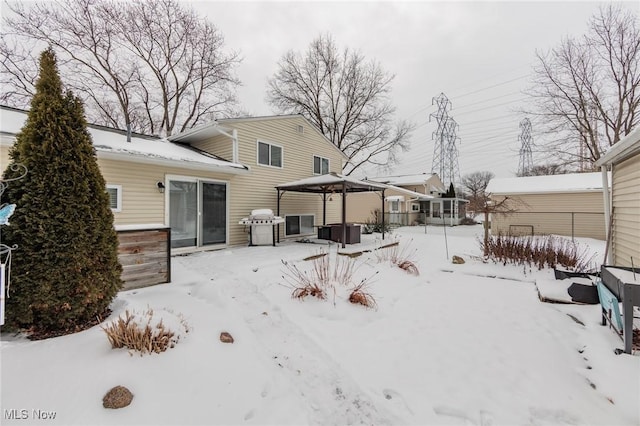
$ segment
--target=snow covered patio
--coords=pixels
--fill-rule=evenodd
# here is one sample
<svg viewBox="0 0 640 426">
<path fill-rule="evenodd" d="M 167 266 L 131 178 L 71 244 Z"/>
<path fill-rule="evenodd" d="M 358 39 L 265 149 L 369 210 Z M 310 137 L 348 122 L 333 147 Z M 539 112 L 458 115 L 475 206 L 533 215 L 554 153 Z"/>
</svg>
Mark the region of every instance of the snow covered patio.
<svg viewBox="0 0 640 426">
<path fill-rule="evenodd" d="M 172 283 L 119 293 L 109 321 L 126 311 L 142 311 L 149 307 L 174 328 L 177 314 L 182 314 L 191 328 L 174 348 L 163 353 L 143 356 L 112 348 L 99 326 L 77 334 L 37 342 L 2 334 L 2 424 L 217 425 L 243 424 L 314 425 L 368 424 L 383 425 L 522 425 L 591 424 L 640 425 L 640 356 L 613 354 L 623 343 L 609 328 L 600 326 L 599 305 L 566 305 L 542 303 L 538 299 L 534 280 L 553 278 L 553 271 L 482 263 L 477 257 L 481 226 L 427 227 L 401 227 L 392 234 L 416 261 L 421 274 L 415 277 L 388 263 L 378 263 L 373 251 L 358 257 L 357 278 L 371 278 L 368 290 L 378 303 L 376 311 L 348 303 L 340 289 L 326 300 L 294 300 L 284 278 L 283 260 L 302 268 L 309 264 L 302 259 L 330 246 L 286 241 L 277 246 L 241 247 L 172 258 Z M 102 408 L 102 396 L 115 385 L 127 386 L 135 396 L 130 406 L 116 411 Z M 347 247 L 350 252 L 376 246 L 375 235 L 363 235 L 363 243 Z M 605 242 L 578 238 L 602 258 Z M 219 334 L 226 330 L 236 339 L 233 344 L 220 343 Z M 55 418 L 43 422 L 36 417 L 39 412 L 55 413 Z M 451 255 L 463 256 L 465 265 L 451 265 Z M 25 419 L 8 418 L 8 412 L 26 413 Z"/>
</svg>

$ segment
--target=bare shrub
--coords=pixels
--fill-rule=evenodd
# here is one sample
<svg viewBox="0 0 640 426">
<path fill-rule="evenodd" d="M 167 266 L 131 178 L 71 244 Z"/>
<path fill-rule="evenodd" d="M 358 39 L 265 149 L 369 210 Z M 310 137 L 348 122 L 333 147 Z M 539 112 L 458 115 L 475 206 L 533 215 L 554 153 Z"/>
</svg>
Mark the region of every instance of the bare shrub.
<svg viewBox="0 0 640 426">
<path fill-rule="evenodd" d="M 361 283 L 353 288 L 349 296 L 349 302 L 353 304 L 359 304 L 365 306 L 365 307 L 374 309 L 377 308 L 377 304 L 375 300 L 372 295 L 365 290 L 367 283 L 363 280 Z"/>
<path fill-rule="evenodd" d="M 154 312 L 150 307 L 145 311 L 140 313 L 125 311 L 124 317 L 120 316 L 114 321 L 102 328 L 105 332 L 112 348 L 126 348 L 137 351 L 142 355 L 148 353 L 160 353 L 165 351 L 169 348 L 173 348 L 179 341 L 180 335 L 165 325 L 162 318 L 158 321 L 154 316 Z M 178 326 L 185 332 L 189 332 L 189 326 L 180 314 L 178 317 Z"/>
<path fill-rule="evenodd" d="M 545 267 L 554 268 L 559 265 L 578 272 L 585 272 L 592 269 L 594 255 L 589 256 L 587 249 L 568 239 L 553 236 L 535 237 L 509 236 L 499 235 L 490 237 L 486 242 L 480 241 L 480 245 L 487 258 L 497 263 L 521 265 L 531 267 L 536 266 L 539 270 Z"/>
<path fill-rule="evenodd" d="M 373 251 L 378 263 L 388 262 L 413 275 L 419 275 L 419 270 L 414 259 L 416 253 L 416 249 L 411 249 L 409 244 L 400 248 L 399 240 L 380 247 Z"/>
</svg>

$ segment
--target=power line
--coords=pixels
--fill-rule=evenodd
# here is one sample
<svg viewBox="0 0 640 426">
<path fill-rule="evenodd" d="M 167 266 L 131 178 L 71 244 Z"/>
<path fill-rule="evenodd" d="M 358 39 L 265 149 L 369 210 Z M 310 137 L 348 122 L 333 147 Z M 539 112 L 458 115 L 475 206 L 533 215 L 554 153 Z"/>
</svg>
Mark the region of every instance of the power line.
<svg viewBox="0 0 640 426">
<path fill-rule="evenodd" d="M 469 107 L 472 106 L 485 103 L 490 101 L 499 99 L 511 96 L 515 94 L 519 94 L 520 96 L 521 92 L 519 91 L 515 91 L 517 92 L 510 92 L 510 93 L 499 96 L 498 96 L 469 104 L 464 105 L 460 107 L 456 108 L 456 110 L 464 109 Z"/>
<path fill-rule="evenodd" d="M 489 86 L 478 89 L 474 91 L 470 92 L 457 96 L 451 99 L 458 99 L 490 89 L 514 82 L 530 76 L 529 74 L 521 76 L 520 76 L 513 79 L 509 80 Z"/>
<path fill-rule="evenodd" d="M 509 101 L 484 107 L 480 109 L 476 109 L 471 111 L 467 111 L 460 113 L 455 114 L 458 116 L 471 114 L 483 111 L 485 111 L 488 109 L 496 108 L 502 106 L 515 103 L 517 102 L 521 102 L 527 100 L 524 98 L 521 98 Z"/>
</svg>

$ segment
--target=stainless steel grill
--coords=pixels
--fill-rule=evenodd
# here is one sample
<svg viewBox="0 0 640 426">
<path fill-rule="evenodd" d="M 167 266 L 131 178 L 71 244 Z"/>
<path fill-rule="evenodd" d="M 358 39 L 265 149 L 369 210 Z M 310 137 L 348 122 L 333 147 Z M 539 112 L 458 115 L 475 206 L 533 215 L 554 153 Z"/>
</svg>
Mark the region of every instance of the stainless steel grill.
<svg viewBox="0 0 640 426">
<path fill-rule="evenodd" d="M 275 246 L 275 233 L 276 225 L 286 222 L 283 218 L 275 215 L 271 209 L 256 209 L 251 211 L 250 216 L 239 221 L 239 224 L 244 225 L 249 227 L 249 246 L 262 245 L 271 245 Z"/>
</svg>

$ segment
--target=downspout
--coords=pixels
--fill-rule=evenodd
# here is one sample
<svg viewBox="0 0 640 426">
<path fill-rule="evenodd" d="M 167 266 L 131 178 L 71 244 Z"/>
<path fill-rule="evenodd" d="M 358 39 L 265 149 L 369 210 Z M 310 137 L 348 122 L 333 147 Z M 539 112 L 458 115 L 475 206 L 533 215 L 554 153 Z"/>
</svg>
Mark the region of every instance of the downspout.
<svg viewBox="0 0 640 426">
<path fill-rule="evenodd" d="M 237 131 L 236 129 L 232 129 L 231 134 L 220 128 L 218 128 L 218 131 L 222 134 L 232 139 L 232 162 L 234 163 L 238 163 L 239 158 L 238 139 L 237 135 Z"/>
<path fill-rule="evenodd" d="M 239 150 L 238 143 L 237 130 L 233 128 L 232 133 L 232 162 L 234 163 L 238 163 L 239 159 Z"/>
<path fill-rule="evenodd" d="M 611 223 L 611 195 L 609 190 L 607 165 L 602 165 L 601 167 L 603 190 L 604 211 L 605 227 L 605 234 L 608 244 L 611 238 L 611 231 L 610 227 Z M 613 250 L 609 250 L 607 254 L 607 258 L 606 260 L 607 264 L 612 265 L 613 263 Z M 613 172 L 613 164 L 612 167 L 612 174 Z"/>
</svg>

